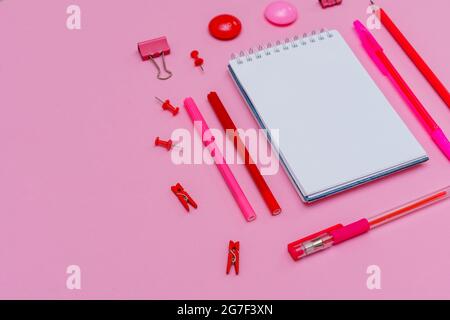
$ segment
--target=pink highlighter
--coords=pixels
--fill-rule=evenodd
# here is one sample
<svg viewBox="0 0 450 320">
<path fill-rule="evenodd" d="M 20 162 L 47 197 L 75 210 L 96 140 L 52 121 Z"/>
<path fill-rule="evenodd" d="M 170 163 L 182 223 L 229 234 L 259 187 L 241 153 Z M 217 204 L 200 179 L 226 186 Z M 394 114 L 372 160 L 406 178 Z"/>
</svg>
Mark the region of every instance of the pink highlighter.
<svg viewBox="0 0 450 320">
<path fill-rule="evenodd" d="M 204 145 L 209 150 L 211 155 L 214 160 L 217 167 L 232 194 L 239 206 L 245 219 L 249 222 L 256 219 L 256 215 L 248 200 L 239 185 L 222 155 L 214 142 L 215 138 L 211 133 L 207 124 L 194 101 L 192 98 L 189 97 L 184 100 L 184 105 L 195 127 L 198 129 L 196 122 L 200 122 L 201 126 L 201 132 L 199 132 Z"/>
</svg>

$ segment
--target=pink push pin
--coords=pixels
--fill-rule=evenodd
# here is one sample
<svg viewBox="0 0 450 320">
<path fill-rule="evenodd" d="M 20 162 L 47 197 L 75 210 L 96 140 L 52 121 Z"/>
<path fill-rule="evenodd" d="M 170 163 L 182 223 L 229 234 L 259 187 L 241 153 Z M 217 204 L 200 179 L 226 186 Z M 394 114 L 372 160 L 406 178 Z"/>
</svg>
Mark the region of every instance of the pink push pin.
<svg viewBox="0 0 450 320">
<path fill-rule="evenodd" d="M 284 1 L 276 1 L 269 4 L 264 11 L 264 15 L 266 19 L 270 22 L 275 25 L 281 26 L 285 26 L 291 24 L 296 21 L 298 15 L 296 7 L 288 2 Z"/>
</svg>

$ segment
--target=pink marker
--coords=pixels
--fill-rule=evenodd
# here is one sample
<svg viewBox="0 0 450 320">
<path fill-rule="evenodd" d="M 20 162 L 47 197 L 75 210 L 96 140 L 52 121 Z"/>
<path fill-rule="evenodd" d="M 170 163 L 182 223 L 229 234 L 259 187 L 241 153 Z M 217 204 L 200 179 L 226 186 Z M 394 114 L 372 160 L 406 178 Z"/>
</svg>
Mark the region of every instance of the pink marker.
<svg viewBox="0 0 450 320">
<path fill-rule="evenodd" d="M 204 145 L 207 147 L 218 169 L 239 206 L 245 218 L 249 222 L 256 219 L 256 215 L 248 200 L 239 185 L 222 155 L 214 142 L 215 138 L 210 132 L 209 128 L 193 99 L 189 97 L 184 100 L 184 105 L 193 123 L 200 122 L 201 126 L 201 130 L 200 134 Z"/>
<path fill-rule="evenodd" d="M 384 53 L 383 49 L 368 30 L 364 26 L 360 21 L 356 20 L 354 24 L 355 29 L 361 41 L 363 46 L 369 55 L 384 75 L 388 76 L 398 89 L 407 99 L 414 112 L 427 130 L 432 139 L 445 156 L 450 160 L 450 143 L 444 133 L 431 116 L 393 65 Z"/>
</svg>

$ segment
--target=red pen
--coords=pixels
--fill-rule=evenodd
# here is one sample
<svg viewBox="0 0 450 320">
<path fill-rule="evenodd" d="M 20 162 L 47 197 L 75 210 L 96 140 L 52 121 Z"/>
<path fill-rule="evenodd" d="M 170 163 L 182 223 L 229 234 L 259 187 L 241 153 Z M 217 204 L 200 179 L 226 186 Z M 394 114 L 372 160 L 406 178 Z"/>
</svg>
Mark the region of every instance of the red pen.
<svg viewBox="0 0 450 320">
<path fill-rule="evenodd" d="M 424 125 L 432 139 L 449 161 L 450 159 L 450 143 L 441 128 L 437 124 L 398 72 L 384 53 L 382 48 L 372 35 L 358 19 L 354 23 L 355 29 L 361 41 L 363 46 L 375 63 L 380 69 L 382 73 L 390 77 L 390 78 L 398 87 L 408 100 L 413 108 L 413 110 Z"/>
<path fill-rule="evenodd" d="M 403 34 L 394 23 L 385 11 L 381 8 L 379 8 L 377 16 L 385 27 L 407 55 L 438 94 L 441 98 L 447 105 L 450 109 L 450 94 L 443 84 L 423 59 Z M 371 4 L 374 5 L 374 1 L 370 0 Z"/>
<path fill-rule="evenodd" d="M 236 150 L 244 150 L 244 161 L 245 165 L 257 187 L 265 202 L 272 214 L 275 215 L 281 213 L 281 208 L 260 172 L 255 163 L 251 160 L 249 152 L 240 138 L 235 134 L 233 141 Z M 233 122 L 216 92 L 210 92 L 208 95 L 208 100 L 222 125 L 225 130 L 233 130 L 236 134 L 237 128 Z"/>
</svg>

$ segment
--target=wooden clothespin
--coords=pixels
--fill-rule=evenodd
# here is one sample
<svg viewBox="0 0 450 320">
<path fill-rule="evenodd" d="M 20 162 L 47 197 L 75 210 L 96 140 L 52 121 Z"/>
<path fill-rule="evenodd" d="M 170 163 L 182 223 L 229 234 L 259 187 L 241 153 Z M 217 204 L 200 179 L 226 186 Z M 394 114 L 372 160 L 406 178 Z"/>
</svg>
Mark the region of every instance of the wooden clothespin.
<svg viewBox="0 0 450 320">
<path fill-rule="evenodd" d="M 189 204 L 194 208 L 198 208 L 196 203 L 192 198 L 184 189 L 179 182 L 175 185 L 171 187 L 172 192 L 176 195 L 179 200 L 188 212 L 189 212 Z"/>
<path fill-rule="evenodd" d="M 228 259 L 227 266 L 226 274 L 229 274 L 232 265 L 234 265 L 236 275 L 240 274 L 239 273 L 239 241 L 235 242 L 234 242 L 230 240 L 229 245 Z"/>
</svg>

